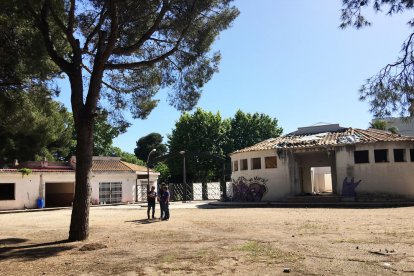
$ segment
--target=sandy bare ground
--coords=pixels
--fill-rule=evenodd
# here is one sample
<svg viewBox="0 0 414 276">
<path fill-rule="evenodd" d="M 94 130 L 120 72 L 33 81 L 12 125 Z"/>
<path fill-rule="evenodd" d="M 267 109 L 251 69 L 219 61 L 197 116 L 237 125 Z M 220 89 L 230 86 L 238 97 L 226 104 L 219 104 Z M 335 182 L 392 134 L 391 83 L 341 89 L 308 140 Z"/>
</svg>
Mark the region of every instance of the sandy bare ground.
<svg viewBox="0 0 414 276">
<path fill-rule="evenodd" d="M 174 275 L 282 275 L 284 268 L 290 268 L 291 275 L 386 275 L 397 274 L 408 275 L 414 273 L 414 207 L 383 209 L 304 209 L 253 208 L 247 209 L 172 209 L 171 221 L 147 223 L 145 210 L 92 208 L 90 216 L 91 234 L 87 242 L 66 243 L 71 210 L 10 214 L 0 214 L 0 275 L 163 275 L 167 274 Z"/>
</svg>

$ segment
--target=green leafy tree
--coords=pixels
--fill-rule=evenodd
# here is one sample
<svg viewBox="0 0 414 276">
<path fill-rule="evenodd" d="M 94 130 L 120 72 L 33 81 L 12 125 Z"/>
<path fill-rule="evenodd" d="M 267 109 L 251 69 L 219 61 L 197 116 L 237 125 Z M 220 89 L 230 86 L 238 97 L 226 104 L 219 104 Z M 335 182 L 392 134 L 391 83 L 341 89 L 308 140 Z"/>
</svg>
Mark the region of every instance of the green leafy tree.
<svg viewBox="0 0 414 276">
<path fill-rule="evenodd" d="M 190 110 L 197 102 L 200 96 L 201 89 L 217 70 L 220 57 L 218 53 L 210 54 L 211 46 L 221 31 L 225 30 L 238 15 L 238 10 L 231 6 L 230 0 L 179 0 L 117 1 L 43 0 L 37 1 L 17 0 L 2 2 L 3 8 L 0 12 L 0 18 L 19 18 L 19 24 L 27 23 L 30 28 L 34 27 L 34 34 L 42 36 L 42 43 L 35 49 L 46 53 L 52 62 L 68 77 L 71 89 L 71 102 L 77 141 L 76 148 L 77 165 L 76 170 L 76 184 L 69 235 L 69 241 L 86 240 L 89 234 L 90 173 L 93 151 L 93 127 L 97 112 L 99 98 L 105 98 L 116 111 L 130 108 L 134 118 L 146 118 L 158 102 L 152 98 L 160 88 L 171 86 L 170 103 L 180 110 Z"/>
<path fill-rule="evenodd" d="M 168 142 L 170 153 L 178 153 L 185 150 L 186 164 L 186 175 L 189 183 L 197 181 L 206 182 L 213 179 L 217 179 L 219 173 L 221 169 L 221 165 L 208 155 L 214 155 L 223 156 L 223 149 L 227 142 L 227 135 L 230 126 L 227 120 L 223 120 L 219 113 L 215 114 L 198 108 L 193 114 L 187 113 L 183 114 L 176 123 L 171 135 L 168 136 Z M 167 160 L 173 179 L 180 181 L 182 177 L 183 159 L 180 155 L 178 158 Z"/>
<path fill-rule="evenodd" d="M 170 179 L 171 175 L 168 165 L 164 162 L 160 162 L 156 164 L 155 163 L 154 169 L 155 171 L 160 173 L 158 180 L 159 183 L 168 183 Z"/>
<path fill-rule="evenodd" d="M 145 162 L 137 158 L 134 154 L 123 151 L 118 147 L 111 147 L 108 155 L 113 156 L 120 157 L 122 161 L 128 162 L 131 163 L 138 165 L 144 166 L 145 164 Z"/>
<path fill-rule="evenodd" d="M 255 114 L 245 113 L 240 110 L 238 110 L 233 118 L 230 119 L 230 124 L 229 143 L 226 154 L 255 144 L 267 139 L 277 137 L 281 135 L 283 130 L 280 126 L 279 128 L 277 119 L 271 117 L 265 114 L 253 113 Z"/>
<path fill-rule="evenodd" d="M 414 64 L 413 60 L 414 50 L 414 31 L 402 45 L 402 55 L 394 62 L 388 64 L 375 75 L 367 79 L 360 89 L 360 99 L 369 101 L 371 108 L 371 112 L 377 117 L 382 117 L 389 116 L 396 111 L 402 116 L 414 116 Z M 358 29 L 372 25 L 363 15 L 364 8 L 371 6 L 377 12 L 385 12 L 391 16 L 401 13 L 405 11 L 409 12 L 414 9 L 414 4 L 412 0 L 376 0 L 372 1 L 366 0 L 343 0 L 342 18 L 341 28 L 345 28 L 351 26 Z M 414 25 L 414 18 L 407 23 L 413 27 Z"/>
<path fill-rule="evenodd" d="M 164 155 L 167 151 L 167 149 L 166 145 L 161 142 L 163 142 L 163 138 L 161 134 L 157 133 L 151 133 L 147 135 L 140 138 L 136 143 L 136 147 L 134 151 L 135 154 L 137 158 L 141 159 L 146 161 L 150 152 L 154 149 L 156 149 L 156 151 L 151 154 L 151 158 L 153 158 Z"/>
<path fill-rule="evenodd" d="M 22 91 L 6 91 L 0 92 L 0 156 L 6 160 L 2 161 L 11 162 L 14 158 L 21 161 L 38 160 L 43 160 L 45 157 L 49 160 L 63 160 L 68 156 L 71 144 L 72 118 L 63 105 L 55 101 L 51 98 L 48 90 L 41 86 L 31 88 L 30 93 Z"/>
</svg>

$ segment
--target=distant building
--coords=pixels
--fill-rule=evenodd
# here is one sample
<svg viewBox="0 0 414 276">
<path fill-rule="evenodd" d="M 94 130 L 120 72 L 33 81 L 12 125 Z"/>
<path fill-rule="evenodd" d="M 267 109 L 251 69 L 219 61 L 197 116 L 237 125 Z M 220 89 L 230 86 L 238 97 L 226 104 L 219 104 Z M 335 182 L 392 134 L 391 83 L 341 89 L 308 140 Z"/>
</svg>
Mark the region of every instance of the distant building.
<svg viewBox="0 0 414 276">
<path fill-rule="evenodd" d="M 71 206 L 73 200 L 75 188 L 75 177 L 76 159 L 72 158 L 70 162 L 50 162 L 46 161 L 26 162 L 21 164 L 16 168 L 0 169 L 0 210 L 32 208 L 37 208 L 37 199 L 44 199 L 46 207 L 56 207 Z M 117 157 L 93 157 L 92 165 L 91 184 L 91 200 L 93 204 L 103 204 L 122 203 L 140 201 L 146 201 L 146 194 L 148 179 L 147 168 L 126 162 Z M 156 185 L 159 174 L 150 169 L 150 185 Z M 31 173 L 27 175 L 24 174 L 22 168 L 26 168 L 31 169 Z"/>
<path fill-rule="evenodd" d="M 389 118 L 380 119 L 385 121 L 387 125 L 387 129 L 392 128 L 396 128 L 399 134 L 409 136 L 414 136 L 414 118 L 410 119 L 394 118 L 391 117 Z M 374 119 L 373 122 L 375 121 Z"/>
<path fill-rule="evenodd" d="M 300 128 L 296 131 L 280 137 L 269 139 L 252 146 L 231 153 L 233 192 L 233 199 L 241 201 L 277 201 L 300 195 L 329 194 L 338 196 L 353 197 L 360 195 L 377 196 L 390 196 L 414 198 L 414 137 L 395 134 L 385 131 L 370 129 L 366 130 L 341 127 L 337 124 L 316 126 Z"/>
</svg>

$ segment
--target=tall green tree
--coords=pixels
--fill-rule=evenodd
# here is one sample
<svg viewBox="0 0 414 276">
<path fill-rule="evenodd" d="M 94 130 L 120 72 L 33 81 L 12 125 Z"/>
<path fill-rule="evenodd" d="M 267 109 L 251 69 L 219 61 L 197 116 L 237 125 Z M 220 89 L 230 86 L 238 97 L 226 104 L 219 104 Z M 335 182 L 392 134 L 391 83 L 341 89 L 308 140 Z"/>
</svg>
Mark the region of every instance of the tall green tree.
<svg viewBox="0 0 414 276">
<path fill-rule="evenodd" d="M 163 144 L 163 138 L 161 134 L 157 133 L 151 133 L 147 135 L 140 138 L 136 143 L 136 147 L 134 150 L 136 157 L 146 162 L 149 154 L 153 149 L 157 150 L 151 154 L 152 159 L 153 158 L 164 155 L 167 151 L 167 148 L 165 144 Z"/>
<path fill-rule="evenodd" d="M 118 109 L 130 108 L 134 118 L 145 118 L 158 103 L 152 98 L 160 88 L 171 86 L 170 103 L 180 110 L 189 110 L 196 104 L 203 86 L 217 70 L 220 57 L 218 53 L 211 54 L 211 46 L 221 31 L 225 30 L 238 15 L 238 10 L 231 6 L 230 0 L 150 0 L 146 1 L 118 0 L 95 1 L 67 0 L 17 0 L 1 2 L 10 9 L 0 10 L 0 17 L 18 18 L 27 23 L 30 28 L 34 26 L 34 33 L 42 37 L 42 43 L 38 48 L 42 51 L 46 51 L 50 59 L 69 79 L 71 90 L 71 102 L 77 141 L 76 152 L 77 161 L 76 172 L 76 183 L 69 235 L 69 241 L 85 240 L 89 234 L 90 173 L 93 151 L 93 129 L 99 98 L 105 98 Z"/>
<path fill-rule="evenodd" d="M 48 90 L 42 86 L 32 87 L 31 92 L 19 91 L 0 91 L 0 155 L 6 163 L 16 159 L 21 161 L 38 160 L 45 158 L 49 160 L 64 160 L 69 154 L 71 144 L 72 122 L 72 118 L 70 114 L 63 105 L 53 100 L 50 95 Z"/>
<path fill-rule="evenodd" d="M 401 56 L 395 62 L 391 62 L 384 67 L 375 75 L 367 79 L 360 89 L 360 99 L 369 101 L 374 116 L 379 118 L 392 115 L 392 113 L 398 112 L 402 116 L 414 116 L 414 64 L 413 60 L 414 52 L 414 32 L 412 32 L 402 46 Z M 391 16 L 404 12 L 411 12 L 414 8 L 414 2 L 411 0 L 376 0 L 372 1 L 366 0 L 342 0 L 343 6 L 341 17 L 342 21 L 340 27 L 345 28 L 350 26 L 358 29 L 372 25 L 364 16 L 363 12 L 365 8 L 372 6 L 376 12 L 384 12 Z M 412 27 L 414 26 L 414 18 L 407 23 Z"/>
<path fill-rule="evenodd" d="M 229 146 L 227 150 L 227 153 L 247 147 L 255 144 L 267 139 L 272 138 L 278 137 L 282 134 L 283 130 L 282 128 L 278 126 L 278 121 L 276 118 L 272 118 L 268 115 L 261 113 L 256 113 L 252 114 L 248 113 L 245 113 L 240 110 L 238 110 L 234 116 L 230 121 Z"/>
<path fill-rule="evenodd" d="M 194 113 L 184 113 L 176 123 L 171 135 L 168 136 L 168 144 L 170 153 L 178 153 L 184 151 L 186 159 L 186 174 L 189 184 L 196 181 L 205 182 L 213 179 L 217 179 L 218 174 L 221 170 L 221 166 L 208 155 L 213 155 L 224 156 L 223 148 L 228 143 L 227 136 L 230 126 L 228 121 L 223 119 L 219 113 L 215 114 L 198 108 Z M 177 181 L 181 181 L 182 177 L 183 163 L 183 156 L 178 156 L 174 159 L 170 159 L 167 161 L 172 177 Z"/>
</svg>

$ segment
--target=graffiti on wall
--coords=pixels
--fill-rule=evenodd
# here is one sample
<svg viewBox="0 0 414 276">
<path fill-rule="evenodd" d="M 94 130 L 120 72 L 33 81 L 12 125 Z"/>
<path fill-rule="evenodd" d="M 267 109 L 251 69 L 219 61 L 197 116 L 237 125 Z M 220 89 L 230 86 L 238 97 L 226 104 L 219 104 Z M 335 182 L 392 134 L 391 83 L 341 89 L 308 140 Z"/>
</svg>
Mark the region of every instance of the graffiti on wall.
<svg viewBox="0 0 414 276">
<path fill-rule="evenodd" d="M 355 197 L 356 195 L 355 188 L 359 185 L 362 180 L 355 182 L 354 178 L 351 179 L 351 181 L 348 181 L 348 179 L 346 176 L 343 182 L 342 192 L 342 196 L 347 197 Z"/>
<path fill-rule="evenodd" d="M 267 179 L 262 178 L 258 177 L 247 179 L 242 176 L 236 180 L 232 179 L 233 195 L 233 201 L 247 201 L 256 202 L 261 201 L 263 196 L 267 191 L 266 183 Z"/>
</svg>

